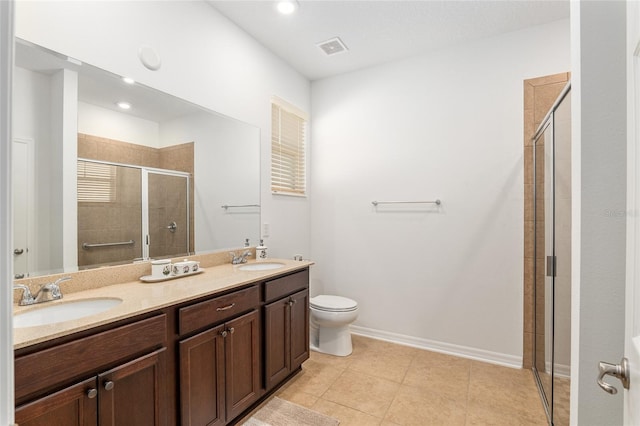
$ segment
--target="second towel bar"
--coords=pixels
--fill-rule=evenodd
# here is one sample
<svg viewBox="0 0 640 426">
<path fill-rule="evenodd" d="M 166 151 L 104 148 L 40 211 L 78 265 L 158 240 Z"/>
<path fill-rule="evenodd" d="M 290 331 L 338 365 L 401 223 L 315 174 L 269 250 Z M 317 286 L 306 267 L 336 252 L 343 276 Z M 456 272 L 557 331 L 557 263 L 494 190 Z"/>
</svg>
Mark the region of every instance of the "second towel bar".
<svg viewBox="0 0 640 426">
<path fill-rule="evenodd" d="M 372 205 L 376 206 L 380 204 L 434 204 L 438 205 L 442 204 L 440 199 L 437 199 L 433 201 L 372 201 Z"/>
<path fill-rule="evenodd" d="M 260 205 L 258 204 L 248 204 L 244 205 L 223 205 L 220 207 L 226 209 L 231 208 L 235 208 L 254 207 L 260 207 Z"/>
</svg>

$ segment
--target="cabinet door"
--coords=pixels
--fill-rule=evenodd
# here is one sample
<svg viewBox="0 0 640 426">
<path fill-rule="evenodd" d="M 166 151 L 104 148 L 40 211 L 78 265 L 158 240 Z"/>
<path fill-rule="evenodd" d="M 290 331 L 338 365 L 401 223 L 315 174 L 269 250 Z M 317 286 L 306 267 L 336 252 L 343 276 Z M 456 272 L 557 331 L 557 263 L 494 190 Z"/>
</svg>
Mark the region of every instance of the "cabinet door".
<svg viewBox="0 0 640 426">
<path fill-rule="evenodd" d="M 157 426 L 166 424 L 166 413 L 163 411 L 166 405 L 163 400 L 165 392 L 163 381 L 165 375 L 164 366 L 165 348 L 117 367 L 98 376 L 99 390 L 99 422 L 101 426 Z"/>
<path fill-rule="evenodd" d="M 226 419 L 231 420 L 246 409 L 261 396 L 260 379 L 260 332 L 258 311 L 255 310 L 224 324 L 228 333 L 225 339 L 226 379 L 227 402 L 226 400 L 227 415 Z"/>
<path fill-rule="evenodd" d="M 181 424 L 185 426 L 218 425 L 225 424 L 224 351 L 224 338 L 222 334 L 225 330 L 224 326 L 219 326 L 198 334 L 179 343 L 180 378 L 179 376 Z"/>
<path fill-rule="evenodd" d="M 21 426 L 97 426 L 97 389 L 96 379 L 92 378 L 27 404 L 17 407 L 15 413 L 15 422 Z"/>
<path fill-rule="evenodd" d="M 294 294 L 289 298 L 291 302 L 290 307 L 290 315 L 291 367 L 291 371 L 296 370 L 303 362 L 309 358 L 309 309 L 308 305 L 309 301 L 308 289 Z"/>
<path fill-rule="evenodd" d="M 266 389 L 268 390 L 278 384 L 288 376 L 291 371 L 290 340 L 290 329 L 289 298 L 283 298 L 264 306 L 265 362 Z"/>
</svg>

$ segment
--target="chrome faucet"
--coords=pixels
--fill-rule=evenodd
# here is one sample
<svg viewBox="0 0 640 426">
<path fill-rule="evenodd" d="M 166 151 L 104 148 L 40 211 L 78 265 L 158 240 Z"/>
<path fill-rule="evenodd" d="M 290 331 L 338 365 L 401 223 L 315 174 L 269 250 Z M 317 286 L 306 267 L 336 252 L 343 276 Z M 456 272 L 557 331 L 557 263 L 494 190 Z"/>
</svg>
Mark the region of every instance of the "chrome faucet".
<svg viewBox="0 0 640 426">
<path fill-rule="evenodd" d="M 229 253 L 232 259 L 231 262 L 233 265 L 242 264 L 247 262 L 247 258 L 251 255 L 251 251 L 249 250 L 245 250 L 242 254 L 238 256 L 235 252 L 231 252 Z"/>
<path fill-rule="evenodd" d="M 22 306 L 30 305 L 35 303 L 35 299 L 32 294 L 30 290 L 26 285 L 20 284 L 14 284 L 13 287 L 14 290 L 18 289 L 23 291 L 22 296 L 19 302 L 19 305 Z"/>
<path fill-rule="evenodd" d="M 14 284 L 13 288 L 23 290 L 22 298 L 19 302 L 20 307 L 21 306 L 36 304 L 56 300 L 62 299 L 63 295 L 58 284 L 71 279 L 71 277 L 61 277 L 54 282 L 43 284 L 34 297 L 27 286 L 20 284 Z"/>
</svg>

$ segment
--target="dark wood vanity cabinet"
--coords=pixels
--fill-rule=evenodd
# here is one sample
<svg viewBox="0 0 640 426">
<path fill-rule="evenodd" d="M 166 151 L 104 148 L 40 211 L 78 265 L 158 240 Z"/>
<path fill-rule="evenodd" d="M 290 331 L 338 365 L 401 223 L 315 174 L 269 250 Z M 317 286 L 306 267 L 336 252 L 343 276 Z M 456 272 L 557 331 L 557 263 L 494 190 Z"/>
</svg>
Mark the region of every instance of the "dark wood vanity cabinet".
<svg viewBox="0 0 640 426">
<path fill-rule="evenodd" d="M 269 301 L 275 299 L 264 306 L 265 365 L 265 384 L 268 391 L 279 384 L 293 372 L 300 367 L 305 360 L 309 358 L 309 312 L 308 271 L 306 270 L 295 274 L 265 283 L 265 297 Z"/>
<path fill-rule="evenodd" d="M 165 348 L 112 369 L 99 375 L 97 379 L 98 384 L 99 426 L 156 426 L 166 424 L 165 404 L 163 400 L 165 393 L 165 364 L 164 360 Z"/>
<path fill-rule="evenodd" d="M 22 426 L 59 425 L 157 426 L 166 425 L 165 382 L 165 347 L 140 356 L 136 354 L 163 344 L 166 337 L 166 319 L 164 315 L 154 317 L 75 340 L 64 344 L 16 358 L 16 397 L 18 401 L 30 394 L 45 394 L 18 406 L 16 410 L 16 422 Z M 65 387 L 76 376 L 89 377 Z M 60 387 L 63 388 L 49 393 L 45 389 Z"/>
<path fill-rule="evenodd" d="M 92 426 L 98 424 L 97 413 L 97 389 L 96 378 L 92 378 L 36 400 L 32 402 L 16 408 L 15 417 L 16 424 L 23 426 L 75 425 L 80 426 Z M 96 396 L 89 397 L 88 392 L 91 388 L 95 390 Z"/>
<path fill-rule="evenodd" d="M 154 426 L 164 424 L 161 410 L 162 386 L 163 375 L 161 372 L 164 366 L 164 349 L 115 368 L 107 372 L 16 408 L 16 422 L 22 426 L 77 425 L 86 426 L 90 425 L 129 426 Z"/>
<path fill-rule="evenodd" d="M 180 404 L 182 425 L 210 425 L 225 424 L 250 407 L 263 393 L 260 377 L 260 351 L 259 292 L 258 286 L 252 287 L 181 309 L 180 314 L 180 326 L 181 330 L 198 328 L 205 324 L 202 318 L 213 318 L 217 321 L 209 328 L 191 337 L 181 340 L 179 344 L 180 386 Z M 247 313 L 234 316 L 248 308 L 254 308 Z"/>
<path fill-rule="evenodd" d="M 290 377 L 309 356 L 308 268 L 266 281 L 257 281 L 242 288 L 192 302 L 171 306 L 115 324 L 79 333 L 77 338 L 69 337 L 16 351 L 15 368 L 16 398 L 16 422 L 22 426 L 78 425 L 139 426 L 169 426 L 180 424 L 185 426 L 224 425 L 234 421 L 241 415 L 257 405 L 266 393 Z"/>
</svg>

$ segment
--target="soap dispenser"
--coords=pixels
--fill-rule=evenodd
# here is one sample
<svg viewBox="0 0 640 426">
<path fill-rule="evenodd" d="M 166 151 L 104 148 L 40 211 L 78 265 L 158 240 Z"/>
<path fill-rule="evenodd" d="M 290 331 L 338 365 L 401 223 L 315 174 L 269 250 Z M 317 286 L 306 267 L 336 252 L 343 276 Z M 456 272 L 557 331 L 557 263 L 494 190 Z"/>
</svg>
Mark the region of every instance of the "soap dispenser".
<svg viewBox="0 0 640 426">
<path fill-rule="evenodd" d="M 258 260 L 262 260 L 267 258 L 267 248 L 268 247 L 264 246 L 264 243 L 262 239 L 260 241 L 260 245 L 256 247 L 256 259 Z"/>
</svg>

